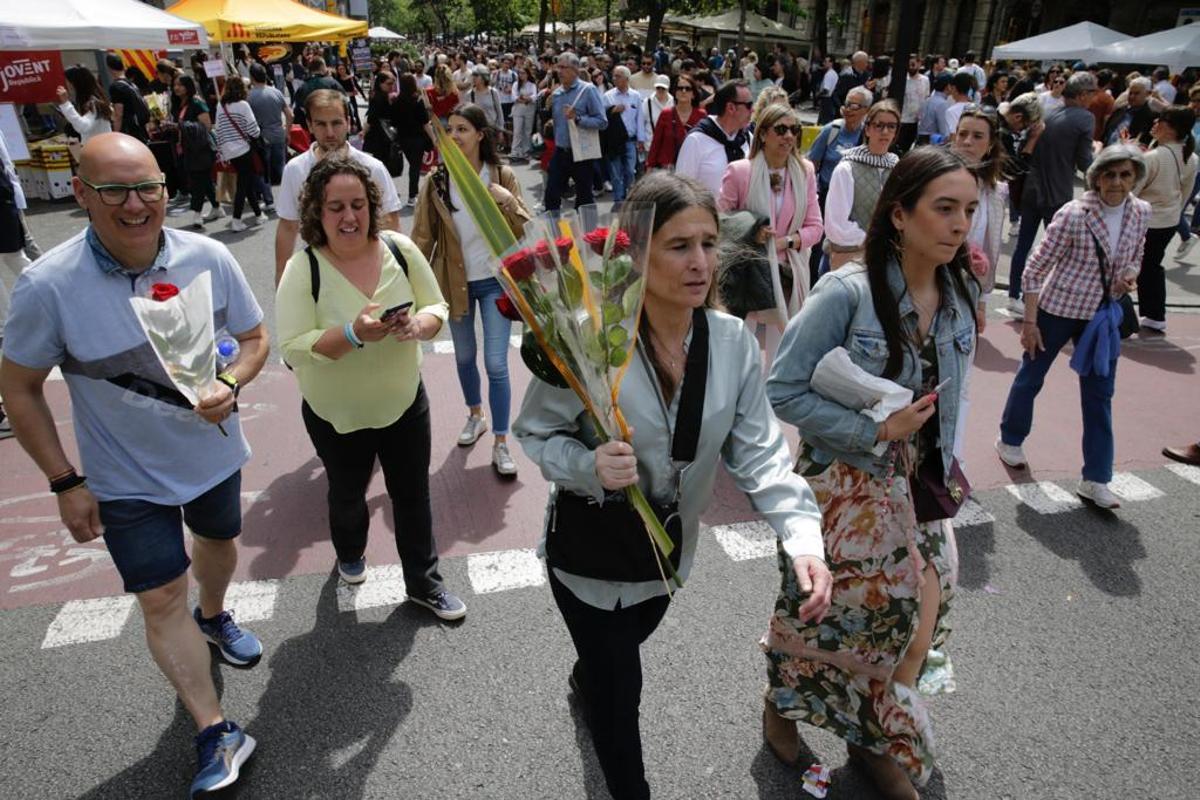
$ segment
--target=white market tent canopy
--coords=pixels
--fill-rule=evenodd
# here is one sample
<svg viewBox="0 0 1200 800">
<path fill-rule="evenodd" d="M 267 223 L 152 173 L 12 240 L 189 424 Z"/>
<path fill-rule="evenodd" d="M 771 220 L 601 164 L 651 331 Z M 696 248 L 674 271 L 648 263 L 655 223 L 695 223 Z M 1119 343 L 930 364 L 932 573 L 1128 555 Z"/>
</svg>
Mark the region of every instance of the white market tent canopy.
<svg viewBox="0 0 1200 800">
<path fill-rule="evenodd" d="M 994 47 L 991 58 L 1012 60 L 1019 59 L 1049 60 L 1076 59 L 1086 61 L 1102 61 L 1100 51 L 1104 46 L 1129 39 L 1127 35 L 1091 22 L 1082 22 L 1067 27 L 1021 40 Z"/>
<path fill-rule="evenodd" d="M 1165 65 L 1174 73 L 1179 73 L 1189 67 L 1200 67 L 1200 24 L 1190 24 L 1136 38 L 1130 38 L 1100 49 L 1096 60 L 1107 63 Z"/>
<path fill-rule="evenodd" d="M 391 40 L 399 40 L 407 38 L 383 26 L 370 27 L 368 33 L 368 37 L 372 39 Z"/>
<path fill-rule="evenodd" d="M 5 1 L 0 16 L 0 50 L 61 50 L 206 48 L 210 41 L 202 24 L 181 18 L 136 0 L 36 0 L 27 2 Z"/>
</svg>

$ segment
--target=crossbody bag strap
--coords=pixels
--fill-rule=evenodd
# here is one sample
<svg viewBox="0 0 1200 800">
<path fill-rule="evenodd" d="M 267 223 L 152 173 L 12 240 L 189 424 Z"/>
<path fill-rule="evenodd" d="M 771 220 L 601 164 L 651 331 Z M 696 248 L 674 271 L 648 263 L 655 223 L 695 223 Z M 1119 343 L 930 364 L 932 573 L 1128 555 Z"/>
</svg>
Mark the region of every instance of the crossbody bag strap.
<svg viewBox="0 0 1200 800">
<path fill-rule="evenodd" d="M 1107 267 L 1107 257 L 1103 249 L 1100 241 L 1094 232 L 1089 231 L 1092 237 L 1097 254 L 1097 258 L 1099 263 L 1103 293 L 1101 304 L 1102 305 L 1111 298 L 1111 282 Z"/>
<path fill-rule="evenodd" d="M 252 140 L 241 129 L 233 115 L 230 112 L 226 104 L 222 103 L 221 106 L 225 113 L 227 118 L 233 126 L 240 137 L 249 144 L 253 144 Z"/>
<path fill-rule="evenodd" d="M 692 338 L 685 364 L 685 370 L 672 445 L 672 460 L 679 462 L 692 462 L 695 458 L 700 437 L 707 384 L 709 356 L 709 336 L 707 315 L 704 309 L 695 309 L 693 316 Z"/>
</svg>

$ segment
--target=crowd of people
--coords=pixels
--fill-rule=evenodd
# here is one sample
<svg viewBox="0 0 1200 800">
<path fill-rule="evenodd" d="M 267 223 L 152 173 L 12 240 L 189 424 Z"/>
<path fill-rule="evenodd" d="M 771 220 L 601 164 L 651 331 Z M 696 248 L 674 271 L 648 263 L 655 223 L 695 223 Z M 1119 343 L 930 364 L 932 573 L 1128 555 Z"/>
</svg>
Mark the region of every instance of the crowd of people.
<svg viewBox="0 0 1200 800">
<path fill-rule="evenodd" d="M 271 348 L 261 309 L 230 250 L 210 237 L 163 224 L 172 207 L 189 206 L 197 229 L 225 212 L 213 185 L 214 164 L 228 164 L 236 176 L 230 228 L 239 232 L 275 213 L 276 338 L 300 389 L 300 417 L 326 473 L 329 529 L 339 577 L 349 585 L 366 581 L 367 485 L 378 460 L 392 504 L 396 545 L 410 599 L 445 620 L 462 620 L 467 606 L 441 580 L 430 501 L 431 409 L 421 377 L 421 345 L 449 326 L 467 418 L 456 444 L 470 448 L 488 432 L 477 359 L 482 334 L 494 471 L 505 479 L 517 474 L 509 434 L 552 484 L 544 542 L 552 594 L 578 655 L 568 683 L 582 700 L 606 783 L 616 800 L 649 798 L 640 742 L 641 649 L 670 604 L 667 582 L 566 557 L 570 524 L 641 530 L 621 491 L 637 484 L 678 533 L 680 577 L 691 572 L 702 515 L 721 464 L 779 537 L 780 586 L 773 610 L 764 597 L 766 677 L 762 732 L 776 756 L 793 765 L 803 751 L 798 721 L 845 738 L 850 758 L 887 797 L 915 798 L 935 764 L 931 724 L 916 687 L 929 651 L 944 647 L 958 563 L 951 519 L 966 497 L 964 446 L 972 365 L 996 280 L 1005 219 L 1018 234 L 1007 288 L 1025 352 L 997 427 L 998 458 L 1022 470 L 1037 395 L 1059 351 L 1074 341 L 1084 427 L 1079 495 L 1100 508 L 1115 509 L 1112 401 L 1122 333 L 1165 334 L 1165 249 L 1176 231 L 1186 254 L 1196 241 L 1186 209 L 1200 185 L 1194 134 L 1200 91 L 1162 74 L 1117 76 L 1085 64 L 1039 69 L 910 56 L 905 74 L 857 52 L 843 66 L 774 53 L 669 51 L 512 53 L 432 48 L 379 59 L 364 98 L 351 72 L 314 50 L 281 91 L 244 53 L 223 86 L 162 61 L 156 78 L 173 92 L 169 117 L 144 119 L 119 57 L 109 56 L 110 93 L 87 71 L 69 73 L 60 108 L 83 143 L 72 191 L 89 218 L 86 228 L 30 266 L 19 184 L 5 155 L 0 250 L 18 278 L 4 329 L 0 386 L 11 431 L 48 479 L 64 523 L 79 543 L 102 536 L 119 574 L 145 614 L 149 650 L 198 726 L 195 795 L 232 784 L 256 741 L 223 715 L 208 666 L 207 641 L 230 663 L 252 667 L 264 646 L 224 608 L 241 528 L 239 478 L 251 451 L 238 421 L 238 396 L 262 369 Z M 499 312 L 489 249 L 458 185 L 432 148 L 432 124 L 443 124 L 518 236 L 538 209 L 557 211 L 571 194 L 578 208 L 609 191 L 615 205 L 653 204 L 642 335 L 620 397 L 631 440 L 599 442 L 573 392 L 534 379 L 513 419 L 508 359 L 512 323 Z M 239 353 L 197 407 L 173 389 L 127 302 L 164 282 L 184 286 L 206 271 L 212 282 L 215 323 L 238 341 Z M 825 355 L 841 348 L 858 370 L 906 390 L 912 400 L 877 421 L 817 381 Z M 68 383 L 84 477 L 63 448 L 42 385 L 56 366 Z M 541 150 L 543 197 L 528 199 L 515 170 Z M 800 109 L 811 103 L 824 123 L 805 153 Z M 400 162 L 407 161 L 411 232 L 401 233 Z M 298 119 L 312 145 L 288 159 L 286 131 Z M 1200 446 L 1167 449 L 1172 458 L 1197 464 Z M 188 565 L 200 588 L 198 605 L 188 611 Z M 884 98 L 891 81 L 904 79 L 903 104 Z M 800 431 L 800 451 L 791 453 L 781 422 Z"/>
</svg>

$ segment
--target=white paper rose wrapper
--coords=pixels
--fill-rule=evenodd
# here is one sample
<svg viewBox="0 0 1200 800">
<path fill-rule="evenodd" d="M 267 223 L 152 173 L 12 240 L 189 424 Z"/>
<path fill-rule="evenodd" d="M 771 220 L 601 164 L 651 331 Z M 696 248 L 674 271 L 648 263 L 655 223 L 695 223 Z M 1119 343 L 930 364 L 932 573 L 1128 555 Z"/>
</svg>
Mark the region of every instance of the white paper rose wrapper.
<svg viewBox="0 0 1200 800">
<path fill-rule="evenodd" d="M 212 393 L 216 372 L 216 357 L 210 272 L 203 272 L 175 296 L 163 301 L 145 297 L 131 297 L 130 302 L 136 316 L 162 366 L 174 386 L 194 405 Z"/>
</svg>

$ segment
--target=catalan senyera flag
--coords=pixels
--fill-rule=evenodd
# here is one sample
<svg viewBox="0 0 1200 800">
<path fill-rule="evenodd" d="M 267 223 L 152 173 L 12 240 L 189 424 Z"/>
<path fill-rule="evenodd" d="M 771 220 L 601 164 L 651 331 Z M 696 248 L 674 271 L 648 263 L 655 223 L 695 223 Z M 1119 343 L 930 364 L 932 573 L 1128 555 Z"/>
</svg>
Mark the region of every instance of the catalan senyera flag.
<svg viewBox="0 0 1200 800">
<path fill-rule="evenodd" d="M 159 59 L 167 57 L 166 51 L 117 49 L 112 51 L 120 56 L 126 67 L 136 66 L 148 80 L 153 80 L 155 76 L 156 64 Z"/>
</svg>

